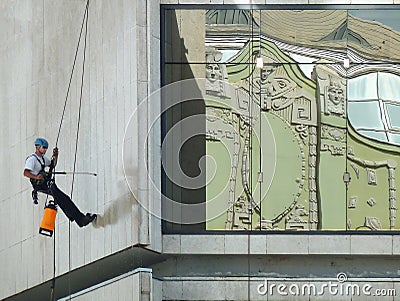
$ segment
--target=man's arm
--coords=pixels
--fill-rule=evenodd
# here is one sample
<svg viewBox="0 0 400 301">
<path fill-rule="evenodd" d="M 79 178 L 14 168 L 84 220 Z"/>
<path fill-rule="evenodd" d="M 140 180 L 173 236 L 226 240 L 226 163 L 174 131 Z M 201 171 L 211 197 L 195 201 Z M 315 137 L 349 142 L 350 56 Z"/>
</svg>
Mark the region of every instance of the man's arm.
<svg viewBox="0 0 400 301">
<path fill-rule="evenodd" d="M 58 149 L 56 146 L 53 150 L 53 154 L 51 158 L 51 165 L 50 163 L 51 169 L 55 167 L 57 165 L 58 157 Z"/>
<path fill-rule="evenodd" d="M 32 179 L 40 180 L 43 179 L 43 175 L 39 173 L 38 175 L 34 175 L 31 171 L 31 170 L 25 168 L 24 171 L 24 176 L 29 178 Z"/>
</svg>

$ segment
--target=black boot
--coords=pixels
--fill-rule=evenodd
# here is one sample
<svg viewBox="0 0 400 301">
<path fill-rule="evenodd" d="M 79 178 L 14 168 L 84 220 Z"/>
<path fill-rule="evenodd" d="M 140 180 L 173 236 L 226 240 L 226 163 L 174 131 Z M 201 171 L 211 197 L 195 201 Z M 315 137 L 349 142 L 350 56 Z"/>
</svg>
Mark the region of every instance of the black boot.
<svg viewBox="0 0 400 301">
<path fill-rule="evenodd" d="M 78 220 L 76 220 L 76 224 L 77 223 L 79 227 L 83 227 L 94 221 L 97 217 L 97 215 L 95 214 L 87 213 L 82 219 Z"/>
<path fill-rule="evenodd" d="M 38 204 L 38 194 L 36 190 L 34 190 L 33 189 L 32 194 L 33 203 L 36 205 Z"/>
</svg>

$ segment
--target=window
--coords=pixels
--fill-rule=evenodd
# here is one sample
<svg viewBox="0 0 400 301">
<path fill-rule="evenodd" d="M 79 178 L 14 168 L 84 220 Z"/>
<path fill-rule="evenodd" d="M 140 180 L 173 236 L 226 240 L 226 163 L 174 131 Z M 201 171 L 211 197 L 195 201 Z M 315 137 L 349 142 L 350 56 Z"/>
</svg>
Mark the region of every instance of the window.
<svg viewBox="0 0 400 301">
<path fill-rule="evenodd" d="M 348 116 L 350 123 L 355 129 L 359 133 L 369 138 L 393 144 L 398 144 L 400 140 L 398 135 L 400 134 L 398 125 L 400 118 L 400 94 L 399 90 L 400 84 L 400 77 L 394 74 L 383 72 L 375 72 L 352 79 L 348 80 L 349 86 L 349 92 L 348 103 L 349 109 Z"/>
<path fill-rule="evenodd" d="M 207 9 L 170 9 L 164 5 L 164 17 L 162 51 L 164 127 L 163 150 L 163 193 L 166 200 L 163 204 L 164 231 L 221 231 L 244 230 L 267 231 L 370 230 L 396 230 L 400 228 L 396 221 L 396 197 L 394 193 L 398 185 L 393 173 L 399 160 L 400 144 L 400 19 L 399 10 L 359 10 L 316 9 L 312 10 L 230 9 L 217 9 L 211 6 Z M 262 59 L 263 64 L 257 68 L 256 61 Z"/>
</svg>

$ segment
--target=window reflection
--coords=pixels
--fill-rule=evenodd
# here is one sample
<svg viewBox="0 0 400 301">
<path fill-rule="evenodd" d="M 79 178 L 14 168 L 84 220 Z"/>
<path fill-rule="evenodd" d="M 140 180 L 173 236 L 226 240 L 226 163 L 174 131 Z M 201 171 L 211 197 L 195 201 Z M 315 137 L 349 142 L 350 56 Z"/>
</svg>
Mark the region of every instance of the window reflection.
<svg viewBox="0 0 400 301">
<path fill-rule="evenodd" d="M 348 81 L 348 101 L 359 100 L 364 100 L 368 99 L 375 100 L 378 98 L 377 91 L 377 73 L 373 73 L 371 74 L 363 75 Z"/>
<path fill-rule="evenodd" d="M 358 132 L 362 135 L 376 140 L 383 141 L 387 141 L 387 138 L 385 133 L 383 132 L 370 131 L 364 130 L 359 130 Z"/>
<path fill-rule="evenodd" d="M 398 87 L 400 87 L 400 77 L 396 74 L 385 72 L 374 72 L 348 80 L 348 118 L 350 123 L 357 131 L 363 135 L 373 139 L 393 144 L 399 144 L 399 137 L 396 131 L 400 129 L 400 91 Z"/>
<path fill-rule="evenodd" d="M 379 105 L 377 101 L 372 101 L 370 102 L 355 102 L 349 103 L 348 108 L 348 117 L 351 124 L 356 130 L 365 129 L 384 130 L 383 124 L 381 119 Z"/>
<path fill-rule="evenodd" d="M 400 145 L 400 134 L 389 134 L 389 141 L 394 144 Z"/>
<path fill-rule="evenodd" d="M 207 185 L 195 196 L 177 186 L 166 185 L 170 198 L 182 197 L 177 202 L 193 201 L 204 206 L 199 215 L 208 219 L 197 226 L 201 230 L 319 230 L 400 229 L 396 222 L 395 196 L 389 194 L 399 189 L 393 175 L 395 166 L 399 166 L 400 124 L 400 65 L 400 15 L 398 11 L 290 10 L 210 9 L 206 10 L 184 10 L 169 14 L 167 19 L 171 33 L 165 37 L 164 84 L 185 79 L 200 79 L 197 90 L 203 93 L 200 107 L 196 110 L 189 105 L 170 112 L 171 125 L 182 121 L 188 112 L 204 114 L 203 134 L 198 142 L 185 148 L 183 169 L 189 172 L 197 162 L 191 159 L 189 165 L 185 160 L 192 157 L 193 146 L 202 146 L 195 157 L 206 156 Z M 351 173 L 349 183 L 343 184 L 344 171 Z M 263 68 L 257 68 L 255 62 L 260 57 L 263 61 Z M 214 163 L 218 166 L 216 176 L 211 171 Z M 390 202 L 373 201 L 383 199 Z"/>
<path fill-rule="evenodd" d="M 388 103 L 386 107 L 388 112 L 391 128 L 395 129 L 396 128 L 400 130 L 400 105 L 389 104 Z"/>
<path fill-rule="evenodd" d="M 379 75 L 379 83 L 378 81 L 379 89 L 379 94 L 381 99 L 391 101 L 395 101 L 400 102 L 400 94 L 399 90 L 400 84 L 400 77 L 394 74 L 382 72 L 380 72 Z"/>
</svg>

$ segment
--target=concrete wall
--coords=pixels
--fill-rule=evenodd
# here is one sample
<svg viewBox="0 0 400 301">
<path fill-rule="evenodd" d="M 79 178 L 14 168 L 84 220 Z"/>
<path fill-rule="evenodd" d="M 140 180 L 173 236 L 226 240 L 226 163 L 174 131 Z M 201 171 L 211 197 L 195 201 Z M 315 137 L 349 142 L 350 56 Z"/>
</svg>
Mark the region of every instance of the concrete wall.
<svg viewBox="0 0 400 301">
<path fill-rule="evenodd" d="M 163 300 L 250 300 L 254 301 L 269 300 L 338 300 L 342 301 L 359 300 L 398 300 L 398 297 L 394 296 L 395 292 L 399 290 L 400 286 L 398 282 L 388 284 L 385 280 L 378 279 L 366 281 L 354 281 L 336 286 L 337 282 L 335 278 L 331 278 L 319 279 L 312 283 L 307 279 L 268 278 L 228 277 L 200 277 L 192 280 L 185 279 L 177 281 L 165 281 L 163 284 Z M 329 284 L 334 285 L 329 289 Z"/>
<path fill-rule="evenodd" d="M 357 234 L 349 235 L 319 234 L 305 235 L 300 233 L 284 235 L 279 234 L 245 235 L 241 234 L 195 235 L 163 235 L 163 256 L 168 256 L 166 260 L 152 266 L 153 274 L 158 278 L 163 280 L 163 300 L 317 300 L 400 300 L 399 292 L 400 286 L 398 275 L 399 241 L 396 235 L 382 235 L 378 236 Z"/>
<path fill-rule="evenodd" d="M 56 276 L 60 275 L 135 244 L 142 244 L 154 249 L 160 249 L 160 223 L 143 208 L 151 206 L 156 213 L 159 209 L 148 202 L 157 198 L 149 188 L 147 173 L 142 158 L 146 158 L 148 167 L 156 173 L 161 169 L 153 166 L 157 161 L 147 154 L 144 146 L 146 135 L 139 136 L 138 132 L 147 133 L 149 114 L 157 115 L 159 102 L 145 102 L 139 117 L 133 119 L 130 126 L 131 132 L 125 135 L 126 129 L 138 105 L 154 90 L 159 87 L 159 53 L 149 49 L 159 49 L 159 10 L 157 1 L 106 0 L 102 1 L 90 1 L 86 57 L 76 170 L 96 172 L 99 176 L 76 175 L 73 188 L 73 200 L 82 211 L 99 213 L 99 217 L 95 224 L 81 229 L 74 223 L 70 224 L 60 209 L 58 213 L 55 238 Z M 3 0 L 0 4 L 0 125 L 1 137 L 6 146 L 0 150 L 4 171 L 0 176 L 1 190 L 0 201 L 0 299 L 37 285 L 53 277 L 53 239 L 38 235 L 45 199 L 41 194 L 39 206 L 34 206 L 31 199 L 31 185 L 22 175 L 25 158 L 34 151 L 34 139 L 39 136 L 46 137 L 50 141 L 49 156 L 56 141 L 86 2 L 82 0 L 52 1 Z M 83 59 L 84 36 L 82 37 L 58 145 L 60 152 L 58 170 L 73 171 Z M 57 176 L 57 185 L 70 196 L 72 189 L 72 176 Z M 158 139 L 153 136 L 149 144 L 150 153 L 156 146 L 150 144 Z M 135 180 L 135 187 L 129 187 L 127 177 Z M 131 144 L 124 144 L 124 137 L 130 138 Z"/>
</svg>

